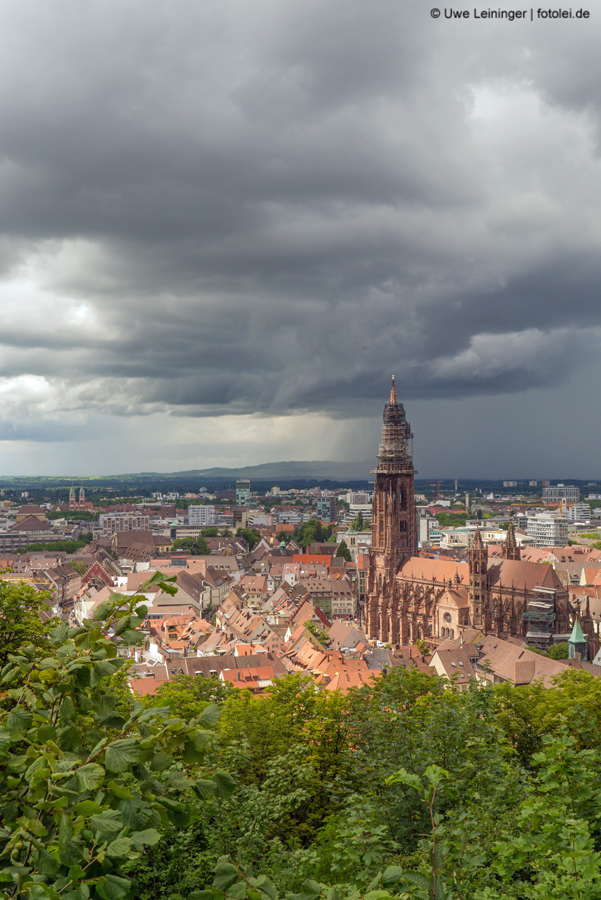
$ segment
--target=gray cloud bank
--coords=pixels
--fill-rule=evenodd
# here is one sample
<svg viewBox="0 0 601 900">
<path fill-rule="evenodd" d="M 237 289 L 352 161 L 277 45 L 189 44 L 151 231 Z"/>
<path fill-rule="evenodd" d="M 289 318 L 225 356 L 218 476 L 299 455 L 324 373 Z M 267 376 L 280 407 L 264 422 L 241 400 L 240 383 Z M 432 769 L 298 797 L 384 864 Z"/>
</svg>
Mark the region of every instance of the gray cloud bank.
<svg viewBox="0 0 601 900">
<path fill-rule="evenodd" d="M 509 22 L 433 21 L 423 3 L 412 0 L 241 0 L 71 1 L 2 0 L 0 39 L 0 397 L 4 422 L 0 438 L 55 440 L 60 424 L 70 436 L 91 417 L 168 413 L 180 417 L 321 412 L 339 420 L 379 409 L 391 371 L 405 400 L 451 399 L 559 388 L 582 363 L 596 363 L 601 332 L 601 187 L 599 153 L 601 30 L 596 21 Z"/>
</svg>

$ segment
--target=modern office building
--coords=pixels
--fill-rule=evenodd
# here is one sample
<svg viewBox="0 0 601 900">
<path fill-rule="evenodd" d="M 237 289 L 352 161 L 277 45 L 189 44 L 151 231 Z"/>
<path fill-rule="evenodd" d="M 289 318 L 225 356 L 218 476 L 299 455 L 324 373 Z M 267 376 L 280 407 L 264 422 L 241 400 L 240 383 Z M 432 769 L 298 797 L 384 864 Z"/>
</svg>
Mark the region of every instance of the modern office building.
<svg viewBox="0 0 601 900">
<path fill-rule="evenodd" d="M 100 514 L 99 523 L 103 536 L 109 536 L 117 532 L 142 531 L 150 531 L 150 526 L 149 515 L 144 515 L 122 512 Z"/>
<path fill-rule="evenodd" d="M 542 497 L 543 502 L 560 502 L 563 498 L 569 503 L 576 503 L 580 501 L 580 491 L 578 487 L 571 485 L 558 484 L 553 486 L 543 486 Z"/>
<path fill-rule="evenodd" d="M 336 496 L 328 496 L 326 497 L 321 497 L 317 502 L 317 514 L 319 519 L 328 523 L 336 521 Z"/>
<path fill-rule="evenodd" d="M 240 479 L 236 481 L 236 506 L 243 506 L 250 507 L 250 480 L 244 479 Z"/>
<path fill-rule="evenodd" d="M 188 524 L 195 526 L 215 526 L 216 518 L 215 506 L 207 505 L 192 505 L 188 507 Z"/>
</svg>

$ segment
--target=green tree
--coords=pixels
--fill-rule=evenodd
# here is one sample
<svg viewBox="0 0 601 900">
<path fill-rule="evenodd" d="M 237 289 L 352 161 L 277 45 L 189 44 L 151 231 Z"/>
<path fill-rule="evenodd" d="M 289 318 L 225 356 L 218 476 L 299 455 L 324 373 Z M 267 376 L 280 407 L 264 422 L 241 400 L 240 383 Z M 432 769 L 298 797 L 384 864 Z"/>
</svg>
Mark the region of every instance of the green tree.
<svg viewBox="0 0 601 900">
<path fill-rule="evenodd" d="M 0 580 L 0 666 L 4 666 L 12 654 L 17 653 L 24 644 L 30 644 L 39 648 L 48 647 L 49 625 L 42 622 L 41 613 L 49 611 L 51 598 L 47 592 L 40 593 L 25 583 L 15 584 Z"/>
<path fill-rule="evenodd" d="M 363 515 L 360 510 L 357 515 L 353 521 L 352 526 L 356 531 L 361 532 L 364 530 L 364 522 Z"/>
<path fill-rule="evenodd" d="M 458 527 L 464 525 L 469 517 L 467 513 L 437 513 L 436 518 L 441 528 L 442 527 Z"/>
<path fill-rule="evenodd" d="M 142 701 L 146 708 L 169 706 L 174 715 L 189 719 L 200 715 L 210 703 L 222 704 L 234 689 L 230 684 L 222 682 L 216 675 L 206 678 L 195 676 L 176 675 L 161 685 L 154 694 L 146 695 Z"/>
<path fill-rule="evenodd" d="M 55 510 L 47 513 L 47 519 L 52 520 L 64 518 L 75 521 L 84 521 L 91 522 L 96 519 L 96 515 L 88 510 Z"/>
<path fill-rule="evenodd" d="M 219 764 L 232 773 L 239 784 L 239 790 L 232 802 L 227 852 L 240 853 L 248 862 L 255 861 L 268 851 L 269 841 L 274 840 L 307 846 L 315 837 L 325 818 L 337 803 L 335 799 L 345 788 L 351 754 L 349 743 L 348 698 L 340 692 L 317 691 L 311 678 L 304 675 L 292 675 L 278 680 L 260 697 L 253 696 L 249 691 L 237 690 L 225 701 L 219 727 Z M 253 837 L 250 843 L 246 840 L 251 829 Z"/>
<path fill-rule="evenodd" d="M 497 722 L 519 754 L 524 764 L 530 766 L 534 754 L 540 750 L 545 735 L 553 736 L 560 733 L 566 722 L 569 722 L 571 735 L 577 740 L 580 749 L 601 749 L 601 681 L 581 670 L 566 667 L 566 671 L 557 676 L 552 687 L 546 689 L 540 681 L 511 690 L 512 685 L 505 683 L 495 686 L 493 697 Z"/>
<path fill-rule="evenodd" d="M 236 536 L 242 536 L 246 541 L 249 547 L 249 550 L 252 550 L 255 545 L 260 541 L 262 536 L 260 531 L 257 529 L 248 529 L 238 528 L 236 532 Z"/>
<path fill-rule="evenodd" d="M 13 552 L 20 554 L 25 554 L 35 552 L 42 552 L 46 551 L 53 552 L 65 552 L 68 554 L 72 554 L 80 550 L 92 541 L 93 537 L 92 533 L 89 532 L 82 535 L 80 540 L 71 539 L 52 542 L 36 543 L 30 544 L 23 548 L 19 548 Z"/>
<path fill-rule="evenodd" d="M 315 637 L 326 647 L 330 644 L 330 639 L 329 632 L 325 629 L 320 629 L 313 621 L 309 620 L 303 623 L 304 627 L 308 629 L 311 633 Z"/>
<path fill-rule="evenodd" d="M 351 553 L 345 541 L 341 540 L 336 553 L 336 557 L 342 558 L 349 562 L 352 561 Z"/>
<path fill-rule="evenodd" d="M 295 533 L 295 542 L 304 548 L 313 543 L 327 542 L 330 534 L 330 527 L 322 524 L 318 519 L 312 519 L 302 524 Z"/>
<path fill-rule="evenodd" d="M 569 655 L 569 644 L 566 642 L 560 642 L 548 648 L 547 656 L 555 660 L 568 659 Z"/>
<path fill-rule="evenodd" d="M 230 793 L 234 782 L 225 773 L 196 771 L 190 778 L 185 768 L 202 766 L 212 735 L 208 729 L 217 722 L 219 709 L 211 704 L 199 718 L 186 722 L 172 716 L 170 707 L 146 709 L 128 698 L 127 719 L 117 711 L 124 698 L 111 693 L 111 681 L 126 660 L 117 656 L 120 647 L 128 648 L 144 639 L 138 629 L 148 611 L 137 599 L 114 595 L 95 610 L 94 619 L 72 630 L 65 622 L 49 631 L 49 647 L 23 646 L 0 671 L 3 690 L 0 717 L 0 898 L 26 900 L 124 900 L 136 896 L 136 881 L 125 873 L 128 864 L 159 841 L 162 822 L 184 827 L 194 819 L 199 800 Z M 175 590 L 158 571 L 141 589 L 157 583 L 170 594 Z"/>
<path fill-rule="evenodd" d="M 196 538 L 190 537 L 176 539 L 172 545 L 172 550 L 181 550 L 188 551 L 192 555 L 210 555 L 210 549 L 202 535 Z"/>
</svg>

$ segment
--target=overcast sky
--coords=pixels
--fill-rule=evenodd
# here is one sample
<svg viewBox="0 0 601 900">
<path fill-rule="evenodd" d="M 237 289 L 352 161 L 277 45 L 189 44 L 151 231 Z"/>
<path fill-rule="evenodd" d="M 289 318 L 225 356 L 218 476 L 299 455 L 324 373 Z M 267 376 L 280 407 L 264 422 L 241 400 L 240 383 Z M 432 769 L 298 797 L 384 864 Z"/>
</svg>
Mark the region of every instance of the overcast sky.
<svg viewBox="0 0 601 900">
<path fill-rule="evenodd" d="M 601 8 L 595 3 L 589 20 L 534 20 L 456 21 L 432 18 L 423 0 L 42 0 L 0 1 L 0 474 L 94 474 L 232 466 L 287 459 L 366 459 L 375 454 L 391 373 L 415 431 L 415 464 L 424 477 L 601 477 L 599 386 L 601 379 Z M 501 0 L 501 9 L 521 9 L 517 0 Z"/>
</svg>

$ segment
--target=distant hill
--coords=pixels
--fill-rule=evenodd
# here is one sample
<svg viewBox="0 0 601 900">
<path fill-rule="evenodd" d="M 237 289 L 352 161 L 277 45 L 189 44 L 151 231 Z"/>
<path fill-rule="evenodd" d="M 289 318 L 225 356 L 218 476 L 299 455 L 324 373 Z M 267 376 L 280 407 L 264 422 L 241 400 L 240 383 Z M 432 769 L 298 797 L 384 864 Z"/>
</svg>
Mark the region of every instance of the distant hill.
<svg viewBox="0 0 601 900">
<path fill-rule="evenodd" d="M 351 480 L 368 480 L 370 471 L 374 466 L 374 461 L 346 462 L 322 461 L 284 461 L 267 463 L 239 468 L 228 468 L 216 467 L 178 474 L 205 476 L 209 478 L 231 478 L 282 479 L 303 478 L 314 479 L 325 478 L 338 481 Z"/>
<path fill-rule="evenodd" d="M 0 476 L 0 487 L 4 488 L 37 490 L 60 489 L 74 485 L 84 485 L 87 490 L 112 489 L 143 490 L 196 490 L 203 481 L 213 487 L 231 484 L 238 478 L 247 478 L 258 484 L 262 482 L 265 488 L 280 481 L 284 484 L 296 481 L 349 483 L 354 482 L 366 482 L 374 477 L 369 474 L 375 463 L 371 460 L 358 462 L 315 461 L 291 461 L 275 462 L 237 468 L 216 467 L 172 472 L 144 472 L 97 476 Z"/>
</svg>

